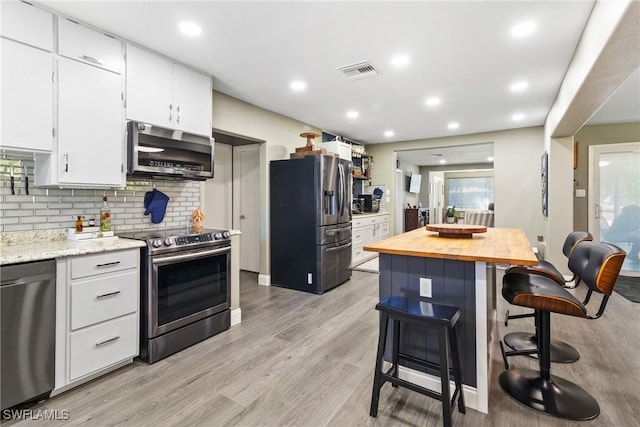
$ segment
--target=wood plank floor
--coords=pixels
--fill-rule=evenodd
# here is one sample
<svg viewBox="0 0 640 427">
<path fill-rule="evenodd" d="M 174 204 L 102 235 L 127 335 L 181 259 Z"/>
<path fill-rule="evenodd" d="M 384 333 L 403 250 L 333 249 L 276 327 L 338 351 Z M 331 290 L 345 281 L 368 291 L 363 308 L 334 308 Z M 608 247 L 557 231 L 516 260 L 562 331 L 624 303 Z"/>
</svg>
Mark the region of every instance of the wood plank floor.
<svg viewBox="0 0 640 427">
<path fill-rule="evenodd" d="M 256 284 L 256 275 L 242 272 L 241 281 L 242 324 L 150 366 L 140 361 L 35 406 L 31 410 L 67 410 L 70 418 L 65 421 L 4 420 L 2 425 L 161 426 L 438 426 L 442 424 L 440 403 L 402 388 L 382 387 L 378 418 L 368 416 L 377 336 L 377 274 L 354 271 L 351 281 L 321 296 L 274 287 L 263 287 Z M 640 419 L 640 356 L 640 304 L 633 304 L 614 292 L 603 319 L 588 321 L 558 315 L 551 318 L 554 338 L 568 340 L 580 351 L 582 358 L 576 363 L 565 365 L 553 364 L 552 373 L 580 384 L 600 402 L 601 414 L 596 420 L 580 423 L 586 426 L 637 426 Z M 497 382 L 497 375 L 503 370 L 497 342 L 494 342 L 489 416 L 470 409 L 465 415 L 454 412 L 454 426 L 571 426 L 575 423 L 556 419 L 521 406 L 503 393 Z M 514 320 L 507 329 L 500 321 L 497 333 L 531 329 L 531 319 Z M 536 362 L 527 357 L 512 358 L 512 366 L 536 368 Z M 502 319 L 507 305 L 499 298 L 498 318 Z"/>
</svg>

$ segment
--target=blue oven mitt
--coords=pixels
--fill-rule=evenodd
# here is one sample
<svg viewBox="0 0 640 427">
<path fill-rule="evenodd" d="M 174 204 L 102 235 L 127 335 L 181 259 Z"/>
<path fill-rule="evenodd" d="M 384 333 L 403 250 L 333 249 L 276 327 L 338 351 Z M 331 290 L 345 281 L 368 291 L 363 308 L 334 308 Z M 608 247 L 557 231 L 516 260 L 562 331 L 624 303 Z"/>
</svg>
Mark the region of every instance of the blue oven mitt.
<svg viewBox="0 0 640 427">
<path fill-rule="evenodd" d="M 155 224 L 159 224 L 163 221 L 169 199 L 169 197 L 160 191 L 154 188 L 153 191 L 146 192 L 144 198 L 144 206 L 146 209 L 143 215 L 147 215 L 151 214 L 151 222 Z"/>
</svg>

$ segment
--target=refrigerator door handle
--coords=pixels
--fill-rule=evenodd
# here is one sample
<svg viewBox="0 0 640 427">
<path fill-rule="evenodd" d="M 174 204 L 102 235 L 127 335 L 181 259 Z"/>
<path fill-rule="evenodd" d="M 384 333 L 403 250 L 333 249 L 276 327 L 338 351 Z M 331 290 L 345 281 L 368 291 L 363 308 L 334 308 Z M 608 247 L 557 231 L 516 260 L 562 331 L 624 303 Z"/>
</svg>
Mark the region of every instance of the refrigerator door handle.
<svg viewBox="0 0 640 427">
<path fill-rule="evenodd" d="M 325 249 L 325 252 L 330 253 L 328 252 L 333 252 L 347 248 L 352 246 L 352 242 L 349 242 L 343 245 L 331 248 Z"/>
<path fill-rule="evenodd" d="M 339 218 L 342 214 L 342 168 L 341 170 L 342 165 L 338 164 L 337 176 L 338 182 L 337 186 L 338 200 L 338 209 L 337 214 Z"/>
<path fill-rule="evenodd" d="M 346 184 L 345 179 L 344 167 L 342 164 L 338 164 L 339 176 L 339 200 L 340 198 L 339 216 L 341 217 L 343 216 L 346 203 L 345 202 L 345 188 Z"/>
</svg>

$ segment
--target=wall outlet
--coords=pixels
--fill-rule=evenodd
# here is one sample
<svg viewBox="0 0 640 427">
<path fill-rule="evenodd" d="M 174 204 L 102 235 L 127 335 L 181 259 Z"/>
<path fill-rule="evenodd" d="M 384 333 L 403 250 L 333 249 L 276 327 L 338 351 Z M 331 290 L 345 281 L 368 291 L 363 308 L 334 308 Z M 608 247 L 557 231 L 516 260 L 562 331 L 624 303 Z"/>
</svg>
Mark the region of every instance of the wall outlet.
<svg viewBox="0 0 640 427">
<path fill-rule="evenodd" d="M 420 295 L 421 297 L 432 298 L 432 282 L 430 278 L 420 278 Z"/>
</svg>

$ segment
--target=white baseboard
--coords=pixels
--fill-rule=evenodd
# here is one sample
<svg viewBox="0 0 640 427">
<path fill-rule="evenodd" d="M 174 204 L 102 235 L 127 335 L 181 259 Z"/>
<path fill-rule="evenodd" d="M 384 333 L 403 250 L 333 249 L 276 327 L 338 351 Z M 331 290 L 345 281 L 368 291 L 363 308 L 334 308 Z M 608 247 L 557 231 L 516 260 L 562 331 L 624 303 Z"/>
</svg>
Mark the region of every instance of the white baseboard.
<svg viewBox="0 0 640 427">
<path fill-rule="evenodd" d="M 241 308 L 239 308 L 231 310 L 231 317 L 230 326 L 232 327 L 236 325 L 241 323 L 241 316 L 242 318 L 241 312 Z"/>
<path fill-rule="evenodd" d="M 440 378 L 425 373 L 401 366 L 399 366 L 399 378 L 406 380 L 436 392 L 441 392 L 441 383 Z M 463 389 L 465 404 L 466 407 L 471 409 L 478 410 L 477 390 L 470 386 L 463 384 Z M 455 384 L 452 380 L 450 383 L 450 391 L 452 394 L 455 389 Z"/>
<path fill-rule="evenodd" d="M 260 274 L 258 276 L 258 284 L 264 286 L 270 286 L 271 284 L 270 279 L 270 275 L 266 275 Z"/>
</svg>

